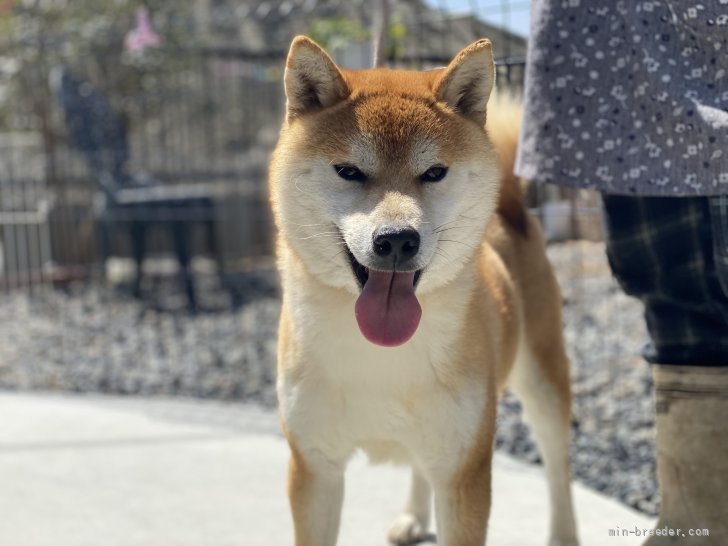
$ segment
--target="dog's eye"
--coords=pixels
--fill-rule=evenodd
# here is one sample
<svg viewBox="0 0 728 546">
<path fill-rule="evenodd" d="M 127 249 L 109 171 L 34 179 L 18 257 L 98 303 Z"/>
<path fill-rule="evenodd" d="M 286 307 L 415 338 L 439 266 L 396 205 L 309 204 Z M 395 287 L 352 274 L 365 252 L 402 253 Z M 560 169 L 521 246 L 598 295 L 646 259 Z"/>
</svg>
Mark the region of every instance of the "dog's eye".
<svg viewBox="0 0 728 546">
<path fill-rule="evenodd" d="M 424 173 L 420 177 L 421 182 L 438 182 L 442 180 L 447 174 L 448 168 L 442 165 L 435 165 L 430 168 Z"/>
<path fill-rule="evenodd" d="M 366 181 L 367 177 L 364 173 L 357 168 L 353 166 L 349 165 L 334 165 L 334 168 L 338 175 L 345 180 L 362 182 Z"/>
</svg>

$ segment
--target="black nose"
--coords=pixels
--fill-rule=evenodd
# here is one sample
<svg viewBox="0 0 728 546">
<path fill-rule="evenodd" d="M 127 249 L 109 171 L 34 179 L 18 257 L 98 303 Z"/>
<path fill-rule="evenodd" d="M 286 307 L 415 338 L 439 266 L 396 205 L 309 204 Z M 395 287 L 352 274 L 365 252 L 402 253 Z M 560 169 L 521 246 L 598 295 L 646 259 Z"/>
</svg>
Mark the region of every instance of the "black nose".
<svg viewBox="0 0 728 546">
<path fill-rule="evenodd" d="M 401 263 L 415 256 L 419 250 L 420 242 L 420 237 L 418 232 L 411 228 L 389 228 L 385 227 L 377 230 L 374 235 L 373 240 L 373 245 L 374 251 L 378 256 L 383 257 L 393 256 L 396 260 L 396 262 Z"/>
</svg>

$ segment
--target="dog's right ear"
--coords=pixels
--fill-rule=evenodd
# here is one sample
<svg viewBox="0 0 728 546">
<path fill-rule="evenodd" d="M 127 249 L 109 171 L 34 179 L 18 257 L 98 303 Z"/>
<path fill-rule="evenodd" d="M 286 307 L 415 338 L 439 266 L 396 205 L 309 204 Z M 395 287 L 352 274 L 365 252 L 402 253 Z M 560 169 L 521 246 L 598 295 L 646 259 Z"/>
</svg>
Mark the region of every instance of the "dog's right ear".
<svg viewBox="0 0 728 546">
<path fill-rule="evenodd" d="M 351 93 L 343 75 L 331 58 L 321 47 L 305 36 L 297 36 L 293 41 L 288 55 L 284 78 L 287 101 L 287 115 L 289 119 L 294 118 L 303 114 L 331 106 L 344 99 Z"/>
</svg>

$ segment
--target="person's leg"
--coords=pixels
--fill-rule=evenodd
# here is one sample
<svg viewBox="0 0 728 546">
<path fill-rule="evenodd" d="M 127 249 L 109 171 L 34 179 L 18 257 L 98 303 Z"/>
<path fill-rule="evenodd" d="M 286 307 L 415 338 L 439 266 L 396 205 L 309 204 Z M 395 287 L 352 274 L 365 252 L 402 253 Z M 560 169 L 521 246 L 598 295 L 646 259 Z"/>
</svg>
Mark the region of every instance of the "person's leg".
<svg viewBox="0 0 728 546">
<path fill-rule="evenodd" d="M 652 536 L 645 546 L 676 544 L 711 546 L 728 544 L 728 296 L 725 261 L 728 219 L 728 202 L 704 198 L 648 198 L 604 196 L 605 216 L 608 230 L 607 253 L 614 274 L 627 293 L 639 298 L 645 304 L 645 315 L 651 341 L 645 355 L 652 364 L 655 382 L 658 471 L 662 500 L 657 531 L 673 530 L 674 536 Z"/>
<path fill-rule="evenodd" d="M 655 365 L 653 369 L 655 383 L 658 471 L 662 500 L 657 528 L 682 529 L 673 537 L 650 537 L 645 546 L 659 546 L 677 544 L 709 546 L 722 546 L 728 544 L 728 377 L 727 368 L 715 366 L 705 367 L 695 366 Z M 691 531 L 700 535 L 690 537 Z"/>
<path fill-rule="evenodd" d="M 709 198 L 678 198 L 610 196 L 604 195 L 604 206 L 607 229 L 607 255 L 613 272 L 625 292 L 640 299 L 645 305 L 645 316 L 651 342 L 644 353 L 650 363 L 686 365 L 728 366 L 728 294 L 723 287 L 716 264 L 716 234 L 721 222 L 711 210 Z"/>
<path fill-rule="evenodd" d="M 713 238 L 715 269 L 724 293 L 728 295 L 728 195 L 724 195 L 710 198 L 710 209 Z"/>
</svg>

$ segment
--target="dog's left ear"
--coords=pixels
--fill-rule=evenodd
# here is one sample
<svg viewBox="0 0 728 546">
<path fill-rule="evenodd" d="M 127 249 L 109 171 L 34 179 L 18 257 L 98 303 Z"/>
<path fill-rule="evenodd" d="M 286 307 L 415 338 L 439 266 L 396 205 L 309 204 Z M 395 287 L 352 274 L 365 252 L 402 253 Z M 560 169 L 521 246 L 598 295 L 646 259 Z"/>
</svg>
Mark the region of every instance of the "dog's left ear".
<svg viewBox="0 0 728 546">
<path fill-rule="evenodd" d="M 310 39 L 304 36 L 297 36 L 293 41 L 288 55 L 284 78 L 287 101 L 287 114 L 289 119 L 331 106 L 344 99 L 350 94 L 349 88 L 343 75 L 331 58 L 323 49 Z"/>
<path fill-rule="evenodd" d="M 495 69 L 491 46 L 491 42 L 487 39 L 481 39 L 465 48 L 454 58 L 435 83 L 434 90 L 437 99 L 444 102 L 461 114 L 476 121 L 481 126 L 485 125 L 487 103 L 494 83 Z"/>
</svg>

